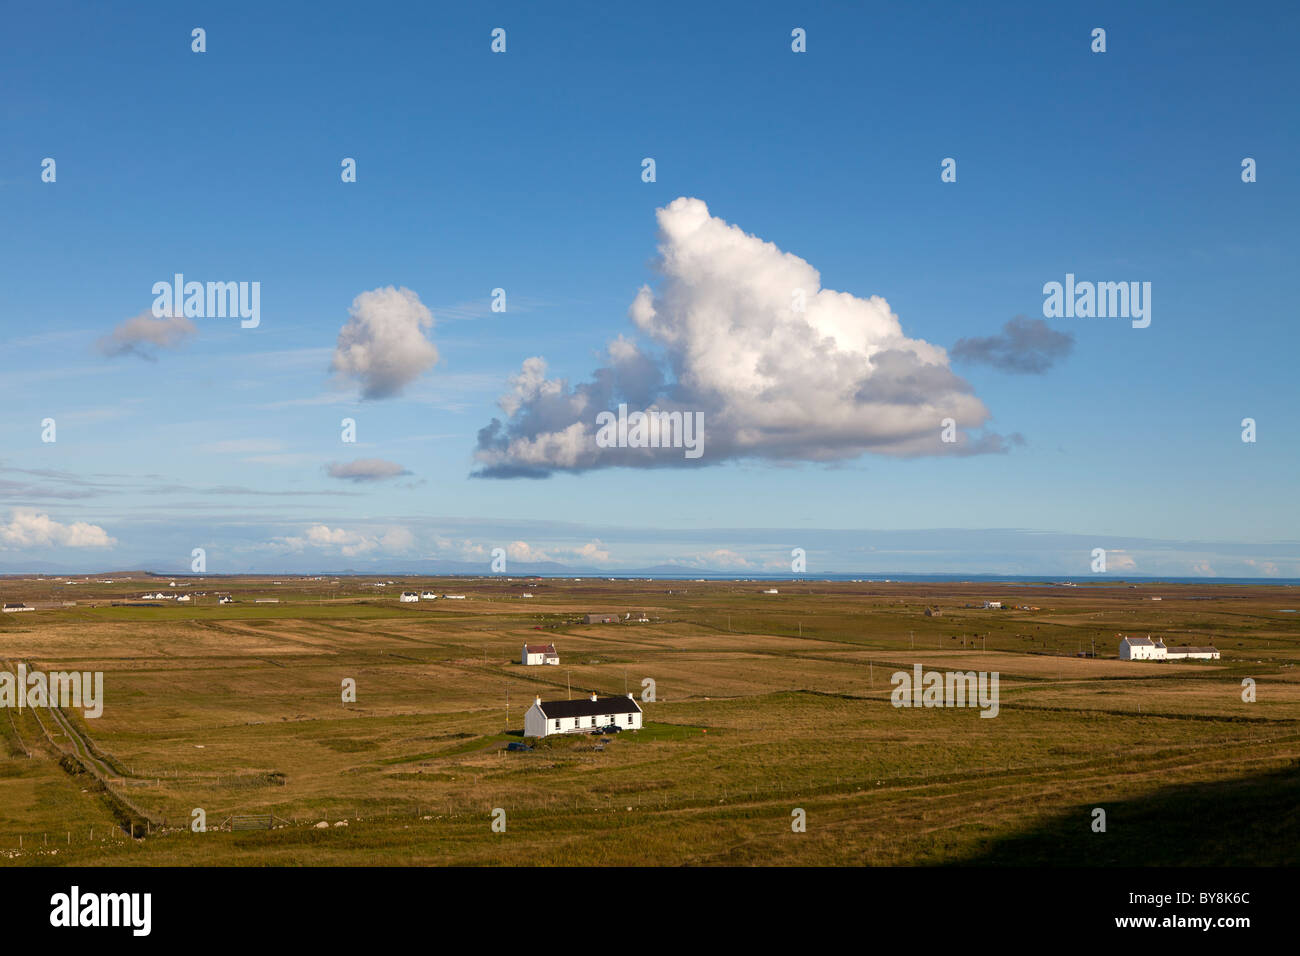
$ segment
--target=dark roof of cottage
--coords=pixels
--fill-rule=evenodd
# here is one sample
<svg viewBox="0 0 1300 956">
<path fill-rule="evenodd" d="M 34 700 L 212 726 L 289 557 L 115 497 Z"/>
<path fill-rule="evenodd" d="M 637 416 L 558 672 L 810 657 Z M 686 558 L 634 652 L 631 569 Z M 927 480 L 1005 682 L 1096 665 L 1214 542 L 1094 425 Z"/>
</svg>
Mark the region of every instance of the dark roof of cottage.
<svg viewBox="0 0 1300 956">
<path fill-rule="evenodd" d="M 556 653 L 554 643 L 548 645 L 532 644 L 524 644 L 526 653 L 531 654 L 535 654 Z"/>
<path fill-rule="evenodd" d="M 575 700 L 555 701 L 543 701 L 540 706 L 546 717 L 552 719 L 642 712 L 639 706 L 631 697 L 607 697 L 593 701 L 588 697 Z"/>
<path fill-rule="evenodd" d="M 1213 647 L 1178 646 L 1176 647 L 1171 647 L 1166 648 L 1169 653 L 1218 653 L 1217 649 Z"/>
</svg>

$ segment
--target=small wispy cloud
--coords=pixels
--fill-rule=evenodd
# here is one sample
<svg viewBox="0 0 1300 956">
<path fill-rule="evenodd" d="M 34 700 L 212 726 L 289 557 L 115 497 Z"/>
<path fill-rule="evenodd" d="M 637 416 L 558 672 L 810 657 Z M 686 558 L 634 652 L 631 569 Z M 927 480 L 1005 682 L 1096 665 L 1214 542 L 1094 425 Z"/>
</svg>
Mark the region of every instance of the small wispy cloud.
<svg viewBox="0 0 1300 956">
<path fill-rule="evenodd" d="M 960 338 L 951 348 L 950 354 L 953 359 L 973 364 L 983 364 L 1005 371 L 1024 374 L 1042 374 L 1071 353 L 1075 342 L 1073 334 L 1052 330 L 1043 319 L 1029 319 L 1024 316 L 1017 316 L 1004 324 L 1001 334 L 987 337 Z"/>
<path fill-rule="evenodd" d="M 108 358 L 131 354 L 150 361 L 156 360 L 156 351 L 161 350 L 170 350 L 178 348 L 197 333 L 197 328 L 189 318 L 179 315 L 156 317 L 149 311 L 144 312 L 123 321 L 109 334 L 99 339 L 96 344 L 97 350 Z"/>
<path fill-rule="evenodd" d="M 404 476 L 412 473 L 399 463 L 376 458 L 368 459 L 357 459 L 347 463 L 337 462 L 329 463 L 326 467 L 326 472 L 330 477 L 357 482 L 379 481 Z"/>
</svg>

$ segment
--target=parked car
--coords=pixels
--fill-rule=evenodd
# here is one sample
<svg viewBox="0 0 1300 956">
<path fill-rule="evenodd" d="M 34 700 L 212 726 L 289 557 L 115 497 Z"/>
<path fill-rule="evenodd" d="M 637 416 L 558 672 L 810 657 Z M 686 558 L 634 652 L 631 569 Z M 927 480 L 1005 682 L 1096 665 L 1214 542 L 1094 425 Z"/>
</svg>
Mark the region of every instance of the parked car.
<svg viewBox="0 0 1300 956">
<path fill-rule="evenodd" d="M 611 734 L 616 734 L 620 732 L 621 728 L 614 724 L 611 724 L 602 729 L 602 733 Z"/>
</svg>

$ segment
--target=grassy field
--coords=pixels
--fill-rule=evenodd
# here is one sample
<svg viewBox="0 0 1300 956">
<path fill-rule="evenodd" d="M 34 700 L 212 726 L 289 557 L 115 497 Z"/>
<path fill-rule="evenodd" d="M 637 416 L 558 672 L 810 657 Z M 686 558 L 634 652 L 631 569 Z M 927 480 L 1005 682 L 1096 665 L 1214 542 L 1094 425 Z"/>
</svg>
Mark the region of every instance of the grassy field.
<svg viewBox="0 0 1300 956">
<path fill-rule="evenodd" d="M 88 720 L 76 708 L 0 710 L 0 861 L 9 865 L 615 864 L 702 865 L 1282 864 L 1300 858 L 1300 594 L 1296 588 L 1207 585 L 1036 585 L 457 579 L 352 579 L 243 578 L 159 579 L 136 575 L 106 583 L 0 578 L 0 598 L 36 605 L 37 611 L 0 617 L 0 661 L 41 669 L 104 672 L 103 716 Z M 648 678 L 656 691 L 639 734 L 547 738 L 529 753 L 507 752 L 533 699 L 641 693 Z M 928 670 L 998 671 L 999 716 L 981 719 L 978 709 L 893 707 L 890 676 L 919 663 Z M 1116 660 L 1118 632 L 1220 648 L 1220 661 L 1143 663 Z M 523 642 L 556 642 L 561 667 L 522 667 L 517 660 Z M 649 624 L 580 625 L 585 611 L 647 611 Z M 159 590 L 196 594 L 191 603 L 146 607 L 112 606 Z M 231 832 L 219 825 L 242 814 L 274 814 L 276 829 Z M 468 595 L 465 601 L 397 602 L 403 589 Z M 206 813 L 207 833 L 189 829 L 196 807 Z M 1106 833 L 1091 830 L 1094 808 L 1106 810 Z M 342 682 L 356 681 L 356 702 L 342 702 Z M 1242 700 L 1242 679 L 1255 680 L 1256 701 Z M 806 813 L 806 833 L 791 830 L 796 808 Z M 491 829 L 495 809 L 505 811 L 505 833 Z M 1016 607 L 997 611 L 978 606 L 988 598 Z"/>
</svg>

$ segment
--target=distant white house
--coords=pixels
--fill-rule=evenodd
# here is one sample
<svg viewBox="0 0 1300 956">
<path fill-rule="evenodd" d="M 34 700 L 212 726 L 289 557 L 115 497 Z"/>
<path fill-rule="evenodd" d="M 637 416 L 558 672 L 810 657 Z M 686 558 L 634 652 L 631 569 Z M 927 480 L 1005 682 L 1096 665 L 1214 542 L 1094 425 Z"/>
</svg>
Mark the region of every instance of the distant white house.
<svg viewBox="0 0 1300 956">
<path fill-rule="evenodd" d="M 532 644 L 524 644 L 520 662 L 524 665 L 558 665 L 560 662 L 558 654 L 553 643 L 548 645 Z"/>
<path fill-rule="evenodd" d="M 219 604 L 228 604 L 235 603 L 233 597 L 226 595 L 228 596 L 222 596 L 219 600 Z"/>
<path fill-rule="evenodd" d="M 192 599 L 190 595 L 186 594 L 178 595 L 176 599 L 179 602 L 190 602 Z"/>
<path fill-rule="evenodd" d="M 400 596 L 400 602 L 405 603 L 416 603 L 420 600 L 418 593 L 414 592 L 402 592 Z"/>
<path fill-rule="evenodd" d="M 543 702 L 538 696 L 525 715 L 525 737 L 542 737 L 563 733 L 587 733 L 613 725 L 622 730 L 639 730 L 642 726 L 642 711 L 630 692 L 624 697 L 600 698 L 593 692 L 588 699 Z"/>
<path fill-rule="evenodd" d="M 1220 659 L 1220 652 L 1212 646 L 1201 647 L 1187 646 L 1177 646 L 1166 648 L 1166 658 L 1171 660 L 1176 659 Z"/>
<path fill-rule="evenodd" d="M 1124 637 L 1119 643 L 1119 656 L 1121 660 L 1165 660 L 1167 648 L 1160 639 L 1153 641 L 1150 637 L 1140 638 Z"/>
<path fill-rule="evenodd" d="M 3 607 L 3 613 L 14 613 L 19 612 L 34 611 L 34 608 L 24 603 L 5 603 Z"/>
<path fill-rule="evenodd" d="M 521 594 L 521 599 L 530 599 L 534 596 L 530 593 L 525 592 Z"/>
<path fill-rule="evenodd" d="M 645 611 L 638 611 L 636 612 L 629 612 L 625 617 L 624 621 L 635 623 L 644 623 L 649 622 L 649 617 Z"/>
<path fill-rule="evenodd" d="M 988 609 L 1001 609 L 1003 603 L 999 601 L 986 601 L 983 602 L 983 608 Z"/>
<path fill-rule="evenodd" d="M 766 589 L 761 592 L 764 594 L 770 594 L 774 595 L 779 593 L 779 590 L 775 588 L 769 588 L 771 589 Z"/>
<path fill-rule="evenodd" d="M 465 600 L 467 596 L 463 595 L 444 594 L 443 598 L 447 600 Z"/>
<path fill-rule="evenodd" d="M 421 593 L 420 598 L 423 600 L 433 600 L 437 599 L 437 594 L 431 591 L 425 591 Z"/>
</svg>

